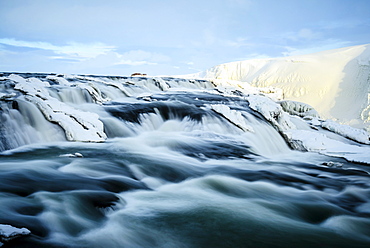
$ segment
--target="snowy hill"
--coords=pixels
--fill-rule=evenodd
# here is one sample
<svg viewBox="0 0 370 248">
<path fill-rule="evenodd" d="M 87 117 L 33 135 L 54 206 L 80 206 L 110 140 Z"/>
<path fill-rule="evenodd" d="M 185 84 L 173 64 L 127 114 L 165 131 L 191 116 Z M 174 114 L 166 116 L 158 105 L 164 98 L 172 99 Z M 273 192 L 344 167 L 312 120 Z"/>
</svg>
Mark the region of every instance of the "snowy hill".
<svg viewBox="0 0 370 248">
<path fill-rule="evenodd" d="M 370 78 L 370 44 L 325 51 L 307 55 L 265 59 L 256 59 L 222 64 L 192 76 L 198 78 L 235 80 L 249 83 L 253 86 L 260 87 L 277 87 L 283 90 L 285 99 L 303 102 L 311 105 L 317 110 L 322 118 L 327 119 L 333 119 L 343 124 L 348 124 L 357 127 L 366 127 L 369 132 L 370 128 L 370 96 L 369 92 Z"/>
</svg>

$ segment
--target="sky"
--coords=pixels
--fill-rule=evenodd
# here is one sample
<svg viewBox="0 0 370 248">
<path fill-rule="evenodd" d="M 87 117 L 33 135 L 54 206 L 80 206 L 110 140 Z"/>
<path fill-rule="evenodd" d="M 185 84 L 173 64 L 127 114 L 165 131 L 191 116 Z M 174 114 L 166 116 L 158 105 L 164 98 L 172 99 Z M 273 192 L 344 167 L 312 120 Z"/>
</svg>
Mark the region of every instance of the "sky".
<svg viewBox="0 0 370 248">
<path fill-rule="evenodd" d="M 279 57 L 304 54 L 326 50 L 370 43 L 370 0 L 175 0 L 0 0 L 0 72 L 35 72 L 126 76 L 136 72 L 152 75 L 179 75 L 195 73 L 219 64 L 236 61 L 259 58 Z"/>
</svg>

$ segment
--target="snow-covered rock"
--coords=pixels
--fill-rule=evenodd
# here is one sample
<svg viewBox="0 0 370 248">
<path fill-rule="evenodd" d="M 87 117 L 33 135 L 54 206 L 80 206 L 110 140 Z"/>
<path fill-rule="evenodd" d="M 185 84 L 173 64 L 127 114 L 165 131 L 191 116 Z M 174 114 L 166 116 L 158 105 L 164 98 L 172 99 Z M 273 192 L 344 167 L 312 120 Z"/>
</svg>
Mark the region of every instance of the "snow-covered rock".
<svg viewBox="0 0 370 248">
<path fill-rule="evenodd" d="M 84 156 L 80 153 L 76 152 L 76 153 L 65 154 L 59 155 L 59 157 L 63 157 L 74 158 L 81 158 Z"/>
<path fill-rule="evenodd" d="M 256 95 L 251 95 L 247 97 L 246 98 L 246 99 L 249 103 L 250 108 L 260 113 L 274 126 L 280 131 L 288 130 L 291 129 L 295 129 L 295 126 L 290 120 L 287 113 L 284 112 L 281 106 L 269 98 L 264 96 Z"/>
<path fill-rule="evenodd" d="M 14 93 L 7 94 L 3 93 L 0 93 L 0 100 L 5 99 L 9 99 L 14 97 L 17 95 Z"/>
<path fill-rule="evenodd" d="M 361 143 L 366 144 L 370 144 L 370 139 L 369 135 L 365 130 L 351 127 L 351 126 L 346 125 L 342 125 L 331 120 L 326 120 L 321 123 L 321 126 L 326 129 L 341 135 L 342 136 L 358 142 Z"/>
<path fill-rule="evenodd" d="M 50 75 L 46 77 L 47 79 L 58 83 L 59 85 L 64 86 L 70 86 L 71 84 L 70 82 L 63 77 L 59 77 Z"/>
<path fill-rule="evenodd" d="M 21 236 L 28 235 L 31 233 L 28 229 L 24 228 L 17 228 L 10 225 L 2 224 L 0 224 L 0 246 L 1 246 L 4 244 L 1 242 L 5 242 L 10 240 Z"/>
<path fill-rule="evenodd" d="M 370 146 L 359 146 L 343 142 L 336 140 L 330 138 L 324 134 L 314 130 L 310 131 L 306 130 L 293 130 L 293 129 L 284 132 L 286 139 L 294 149 L 303 151 L 316 152 L 330 156 L 335 157 L 340 157 L 345 159 L 351 162 L 363 163 L 370 164 Z"/>
<path fill-rule="evenodd" d="M 280 104 L 284 111 L 285 111 L 292 115 L 296 115 L 302 117 L 310 116 L 313 117 L 319 117 L 319 115 L 317 111 L 311 106 L 305 103 L 298 102 L 296 101 L 285 100 L 283 101 L 277 102 Z"/>
<path fill-rule="evenodd" d="M 223 93 L 234 94 L 234 95 L 238 92 L 239 92 L 246 95 L 251 94 L 256 94 L 265 95 L 272 99 L 276 101 L 284 99 L 283 98 L 283 92 L 280 88 L 272 87 L 256 87 L 252 86 L 248 83 L 234 80 L 226 79 L 228 80 L 220 79 L 211 79 L 212 83 L 216 86 L 218 90 L 222 91 Z"/>
</svg>

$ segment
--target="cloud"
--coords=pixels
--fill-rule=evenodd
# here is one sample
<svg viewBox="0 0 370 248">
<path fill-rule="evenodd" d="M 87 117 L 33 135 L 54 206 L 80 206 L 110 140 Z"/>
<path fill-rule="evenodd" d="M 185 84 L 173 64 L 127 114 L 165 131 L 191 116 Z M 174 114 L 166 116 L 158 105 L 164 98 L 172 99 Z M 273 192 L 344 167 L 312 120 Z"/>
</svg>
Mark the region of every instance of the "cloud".
<svg viewBox="0 0 370 248">
<path fill-rule="evenodd" d="M 307 39 L 309 40 L 314 39 L 320 36 L 318 32 L 315 32 L 310 29 L 306 28 L 304 28 L 300 30 L 299 29 L 298 36 L 299 37 L 303 39 Z"/>
<path fill-rule="evenodd" d="M 47 72 L 77 73 L 94 74 L 102 74 L 109 73 L 120 74 L 129 73 L 134 66 L 137 70 L 154 73 L 155 68 L 167 68 L 171 58 L 161 53 L 138 50 L 120 51 L 118 47 L 108 45 L 101 43 L 84 43 L 70 42 L 63 45 L 57 45 L 47 42 L 18 40 L 6 38 L 0 38 L 0 71 L 24 71 Z"/>
<path fill-rule="evenodd" d="M 49 56 L 50 59 L 76 61 L 88 61 L 91 63 L 103 62 L 104 64 L 119 65 L 154 65 L 158 63 L 171 61 L 169 57 L 159 53 L 143 51 L 144 50 L 133 50 L 120 54 L 114 50 L 118 49 L 114 46 L 110 46 L 102 43 L 90 43 L 86 44 L 74 42 L 67 43 L 67 45 L 59 46 L 47 42 L 31 41 L 25 41 L 6 38 L 2 38 L 0 41 L 0 45 L 4 45 L 16 47 L 20 47 L 45 50 L 53 52 L 56 56 Z"/>
<path fill-rule="evenodd" d="M 126 65 L 130 66 L 151 65 L 156 65 L 160 63 L 165 63 L 171 60 L 168 56 L 158 53 L 153 52 L 149 52 L 141 50 L 131 50 L 131 51 L 120 53 L 113 51 L 108 52 L 89 59 L 80 63 L 82 65 L 91 67 L 108 66 L 113 66 Z"/>
<path fill-rule="evenodd" d="M 304 48 L 299 48 L 288 46 L 285 47 L 286 51 L 282 52 L 283 57 L 284 56 L 290 56 L 301 55 L 319 52 L 321 51 L 335 49 L 344 47 L 349 45 L 351 43 L 348 41 L 333 39 L 328 39 L 326 40 L 314 43 L 309 46 L 307 46 Z"/>
<path fill-rule="evenodd" d="M 355 19 L 351 20 L 345 19 L 347 20 L 336 20 L 330 21 L 320 22 L 320 27 L 324 30 L 343 29 L 347 29 L 345 28 L 352 29 L 361 26 L 370 26 L 370 18 L 368 18 L 364 20 L 357 20 Z"/>
<path fill-rule="evenodd" d="M 248 55 L 244 58 L 240 60 L 244 60 L 259 59 L 265 59 L 270 58 L 272 57 L 268 55 L 263 53 L 253 53 Z"/>
<path fill-rule="evenodd" d="M 237 7 L 249 7 L 251 6 L 253 2 L 250 0 L 228 0 L 228 3 L 236 6 Z"/>
<path fill-rule="evenodd" d="M 154 65 L 156 64 L 170 61 L 169 57 L 159 53 L 143 51 L 144 50 L 131 50 L 133 51 L 126 52 L 122 54 L 120 54 L 116 53 L 116 55 L 119 60 L 116 64 L 133 65 L 143 65 L 145 64 L 150 65 Z"/>
<path fill-rule="evenodd" d="M 321 37 L 321 33 L 319 32 L 314 31 L 308 28 L 303 28 L 297 31 L 287 32 L 279 36 L 283 40 L 288 40 L 297 42 L 298 41 L 305 41 L 317 39 Z"/>
<path fill-rule="evenodd" d="M 231 47 L 234 48 L 239 48 L 249 46 L 255 45 L 249 42 L 246 42 L 250 39 L 246 38 L 242 38 L 240 37 L 233 40 L 225 40 L 224 42 L 225 46 Z"/>
<path fill-rule="evenodd" d="M 71 71 L 74 73 L 91 73 L 95 74 L 98 73 L 103 74 L 108 72 L 121 75 L 125 73 L 128 74 L 133 70 L 137 70 L 144 71 L 147 73 L 153 73 L 155 70 L 155 68 L 160 68 L 167 65 L 167 62 L 171 60 L 168 56 L 159 53 L 143 51 L 144 50 L 133 50 L 122 53 L 112 51 L 105 53 L 99 54 L 98 56 L 94 57 L 75 63 L 71 64 L 67 71 Z"/>
<path fill-rule="evenodd" d="M 102 43 L 90 43 L 86 44 L 74 42 L 70 42 L 63 46 L 58 46 L 47 42 L 33 41 L 26 41 L 7 38 L 0 39 L 0 44 L 16 47 L 22 47 L 34 49 L 39 49 L 51 51 L 59 55 L 64 55 L 67 60 L 72 58 L 82 60 L 98 56 L 98 55 L 106 53 L 115 50 L 115 46 L 109 46 Z"/>
</svg>

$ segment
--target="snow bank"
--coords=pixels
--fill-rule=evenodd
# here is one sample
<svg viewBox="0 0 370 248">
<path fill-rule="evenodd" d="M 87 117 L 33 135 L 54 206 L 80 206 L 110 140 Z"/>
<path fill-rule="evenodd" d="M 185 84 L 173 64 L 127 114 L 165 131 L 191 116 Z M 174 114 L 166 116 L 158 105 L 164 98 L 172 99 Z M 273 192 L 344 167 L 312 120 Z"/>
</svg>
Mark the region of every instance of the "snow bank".
<svg viewBox="0 0 370 248">
<path fill-rule="evenodd" d="M 276 87 L 282 89 L 284 94 L 284 99 L 307 103 L 317 110 L 321 117 L 325 119 L 335 119 L 343 124 L 347 124 L 357 127 L 365 127 L 370 131 L 370 93 L 369 89 L 370 85 L 370 44 L 363 45 L 332 50 L 306 55 L 266 59 L 255 59 L 218 65 L 206 71 L 191 76 L 197 78 L 232 80 L 247 82 L 256 87 Z"/>
</svg>

